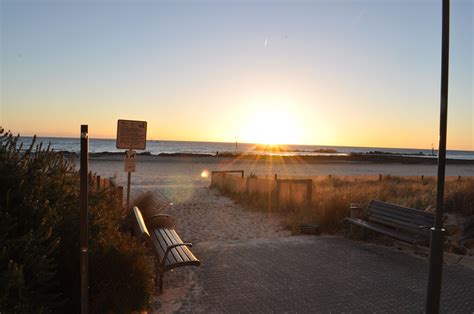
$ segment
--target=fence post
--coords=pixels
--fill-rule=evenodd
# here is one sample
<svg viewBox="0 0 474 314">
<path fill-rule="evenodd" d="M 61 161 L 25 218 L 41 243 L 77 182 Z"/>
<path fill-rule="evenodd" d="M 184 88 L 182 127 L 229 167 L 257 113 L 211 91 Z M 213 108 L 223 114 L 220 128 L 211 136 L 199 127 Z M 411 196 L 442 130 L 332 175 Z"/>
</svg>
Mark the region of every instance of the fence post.
<svg viewBox="0 0 474 314">
<path fill-rule="evenodd" d="M 311 179 L 309 179 L 307 185 L 307 206 L 309 207 L 311 205 L 312 201 L 312 183 L 313 183 Z"/>
<path fill-rule="evenodd" d="M 94 178 L 92 174 L 93 173 L 89 171 L 88 174 L 88 184 L 91 184 L 93 188 L 94 181 Z"/>
<path fill-rule="evenodd" d="M 117 192 L 118 204 L 120 209 L 123 209 L 123 188 L 124 187 L 121 186 L 117 187 Z"/>
<path fill-rule="evenodd" d="M 101 176 L 96 176 L 97 180 L 97 191 L 100 191 L 101 187 Z"/>
<path fill-rule="evenodd" d="M 276 181 L 276 205 L 277 209 L 280 209 L 281 204 L 280 201 L 280 190 L 281 186 L 280 185 L 281 182 L 278 178 Z"/>
</svg>

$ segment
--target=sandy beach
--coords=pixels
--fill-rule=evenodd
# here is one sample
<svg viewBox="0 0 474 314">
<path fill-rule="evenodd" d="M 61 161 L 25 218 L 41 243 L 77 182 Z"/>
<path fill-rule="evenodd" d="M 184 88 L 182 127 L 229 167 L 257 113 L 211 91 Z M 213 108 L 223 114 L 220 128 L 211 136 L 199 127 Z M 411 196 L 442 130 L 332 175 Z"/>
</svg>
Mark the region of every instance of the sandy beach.
<svg viewBox="0 0 474 314">
<path fill-rule="evenodd" d="M 133 188 L 131 193 L 143 189 L 150 189 L 163 188 L 165 195 L 168 188 L 177 187 L 208 187 L 211 179 L 201 177 L 202 171 L 227 170 L 244 170 L 247 175 L 253 173 L 259 176 L 272 176 L 276 173 L 280 176 L 303 176 L 334 175 L 338 176 L 363 175 L 420 176 L 436 176 L 436 164 L 371 163 L 355 162 L 321 163 L 314 163 L 301 161 L 288 163 L 282 162 L 269 162 L 256 159 L 252 160 L 236 160 L 224 158 L 204 157 L 158 157 L 138 156 L 136 171 L 132 176 Z M 123 186 L 126 182 L 126 174 L 123 170 L 124 164 L 122 156 L 113 156 L 111 157 L 95 157 L 90 159 L 90 170 L 105 177 L 116 177 L 117 182 Z M 474 165 L 468 164 L 451 164 L 446 167 L 446 176 L 474 176 Z"/>
</svg>

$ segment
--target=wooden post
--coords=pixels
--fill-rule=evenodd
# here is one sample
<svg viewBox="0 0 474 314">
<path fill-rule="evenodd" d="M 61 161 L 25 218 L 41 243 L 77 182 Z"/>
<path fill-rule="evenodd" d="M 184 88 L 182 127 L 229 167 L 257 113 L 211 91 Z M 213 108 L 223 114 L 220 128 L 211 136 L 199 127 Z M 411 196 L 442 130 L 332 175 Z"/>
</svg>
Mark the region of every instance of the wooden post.
<svg viewBox="0 0 474 314">
<path fill-rule="evenodd" d="M 379 174 L 379 181 L 382 181 L 382 174 Z"/>
<path fill-rule="evenodd" d="M 97 191 L 100 191 L 101 189 L 101 178 L 100 176 L 96 176 L 97 182 L 96 181 L 97 187 Z"/>
<path fill-rule="evenodd" d="M 131 172 L 128 172 L 127 187 L 127 196 L 126 207 L 127 211 L 129 210 L 130 202 L 130 192 L 131 176 Z"/>
<path fill-rule="evenodd" d="M 277 209 L 280 209 L 281 204 L 280 199 L 280 188 L 281 190 L 280 184 L 280 180 L 277 179 L 276 186 L 276 205 Z"/>
<path fill-rule="evenodd" d="M 118 205 L 120 209 L 123 209 L 123 188 L 122 186 L 118 186 L 117 189 L 117 197 Z"/>
<path fill-rule="evenodd" d="M 311 205 L 312 199 L 312 187 L 313 183 L 311 179 L 310 179 L 307 184 L 307 206 L 309 207 Z"/>
<path fill-rule="evenodd" d="M 359 204 L 357 203 L 352 203 L 351 202 L 349 211 L 350 215 L 350 218 L 355 219 L 357 219 L 361 218 L 361 213 L 362 209 L 361 209 Z M 352 224 L 351 223 L 349 229 L 351 234 L 353 234 L 354 229 Z M 365 231 L 365 228 L 364 229 Z"/>
<path fill-rule="evenodd" d="M 94 177 L 93 177 L 91 172 L 88 172 L 88 183 L 92 185 L 93 187 L 94 181 Z"/>
<path fill-rule="evenodd" d="M 424 179 L 424 175 L 421 175 L 421 180 L 423 183 Z"/>
<path fill-rule="evenodd" d="M 81 313 L 85 314 L 88 313 L 88 160 L 89 156 L 88 149 L 88 125 L 81 125 L 81 130 L 80 145 L 81 149 L 80 154 L 80 225 L 80 256 L 81 290 Z"/>
<path fill-rule="evenodd" d="M 131 177 L 131 173 L 132 172 L 128 171 L 127 182 L 127 198 L 126 205 L 127 205 L 126 209 L 127 211 L 130 210 L 130 195 Z M 132 153 L 133 151 L 131 147 L 128 151 L 128 156 L 132 156 Z"/>
<path fill-rule="evenodd" d="M 276 173 L 275 172 L 274 179 L 277 180 L 277 176 L 278 177 Z"/>
</svg>

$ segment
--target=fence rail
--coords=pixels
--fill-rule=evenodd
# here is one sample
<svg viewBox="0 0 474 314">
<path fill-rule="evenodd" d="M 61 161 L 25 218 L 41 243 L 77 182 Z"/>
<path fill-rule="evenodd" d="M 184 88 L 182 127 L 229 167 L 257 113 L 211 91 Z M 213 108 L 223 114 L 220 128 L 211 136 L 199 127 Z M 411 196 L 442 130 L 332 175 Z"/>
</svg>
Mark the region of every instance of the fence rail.
<svg viewBox="0 0 474 314">
<path fill-rule="evenodd" d="M 278 179 L 275 175 L 275 179 L 248 177 L 244 178 L 244 170 L 233 170 L 231 171 L 212 171 L 211 176 L 211 187 L 229 193 L 252 196 L 261 196 L 271 200 L 276 203 L 275 205 L 280 208 L 300 206 L 308 206 L 312 203 L 313 185 L 312 179 Z M 234 173 L 241 173 L 240 177 L 232 174 Z"/>
<path fill-rule="evenodd" d="M 89 176 L 89 183 L 92 189 L 98 192 L 100 191 L 109 190 L 112 196 L 116 203 L 116 205 L 121 211 L 123 208 L 123 187 L 118 185 L 112 178 L 103 178 L 99 175 L 97 175 L 90 173 Z"/>
</svg>

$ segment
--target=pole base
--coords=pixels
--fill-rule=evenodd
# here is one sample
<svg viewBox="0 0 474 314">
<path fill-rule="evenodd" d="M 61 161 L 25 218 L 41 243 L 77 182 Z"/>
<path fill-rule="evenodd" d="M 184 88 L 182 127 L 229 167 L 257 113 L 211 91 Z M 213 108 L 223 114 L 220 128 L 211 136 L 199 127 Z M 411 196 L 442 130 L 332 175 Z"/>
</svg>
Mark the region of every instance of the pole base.
<svg viewBox="0 0 474 314">
<path fill-rule="evenodd" d="M 426 302 L 425 309 L 426 313 L 439 313 L 440 298 L 441 292 L 442 268 L 443 259 L 443 255 L 444 239 L 446 231 L 445 229 L 440 229 L 430 228 L 430 257 L 428 285 Z"/>
</svg>

